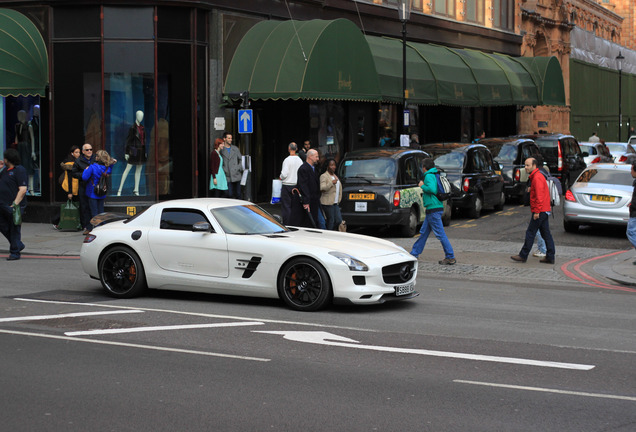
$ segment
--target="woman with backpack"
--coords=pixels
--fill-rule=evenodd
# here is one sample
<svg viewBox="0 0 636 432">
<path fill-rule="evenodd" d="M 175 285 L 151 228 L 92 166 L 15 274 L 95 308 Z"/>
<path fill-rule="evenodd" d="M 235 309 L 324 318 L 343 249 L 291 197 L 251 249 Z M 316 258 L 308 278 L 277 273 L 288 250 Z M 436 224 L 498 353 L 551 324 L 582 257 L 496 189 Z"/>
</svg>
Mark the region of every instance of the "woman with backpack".
<svg viewBox="0 0 636 432">
<path fill-rule="evenodd" d="M 104 212 L 104 202 L 110 186 L 110 175 L 112 171 L 111 166 L 117 161 L 111 158 L 109 154 L 104 150 L 99 150 L 96 155 L 94 162 L 85 169 L 82 175 L 82 179 L 86 182 L 86 194 L 88 199 L 91 216 L 92 219 L 97 215 Z"/>
</svg>

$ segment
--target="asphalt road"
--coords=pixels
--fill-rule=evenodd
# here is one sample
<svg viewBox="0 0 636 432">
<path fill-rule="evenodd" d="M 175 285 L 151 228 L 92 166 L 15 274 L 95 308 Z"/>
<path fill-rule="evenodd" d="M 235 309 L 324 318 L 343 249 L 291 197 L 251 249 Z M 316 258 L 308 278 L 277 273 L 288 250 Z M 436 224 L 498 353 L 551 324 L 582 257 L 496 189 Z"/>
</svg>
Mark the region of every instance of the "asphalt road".
<svg viewBox="0 0 636 432">
<path fill-rule="evenodd" d="M 111 430 L 116 431 L 213 431 L 300 431 L 632 431 L 636 422 L 635 323 L 636 293 L 599 289 L 564 278 L 551 269 L 522 267 L 539 277 L 518 277 L 514 274 L 468 279 L 458 272 L 443 272 L 422 262 L 417 286 L 422 295 L 413 300 L 371 307 L 334 307 L 318 313 L 291 312 L 278 301 L 174 292 L 152 292 L 139 299 L 115 300 L 103 295 L 99 283 L 82 274 L 78 259 L 31 258 L 12 263 L 10 273 L 4 272 L 0 292 L 0 385 L 0 422 L 4 430 L 55 431 Z M 487 244 L 485 254 L 505 257 L 504 247 L 522 238 L 527 208 L 506 207 L 510 215 L 487 213 L 479 220 L 455 219 L 448 231 L 456 248 L 477 241 Z M 558 245 L 569 253 L 612 246 L 619 250 L 625 240 L 617 233 L 571 235 L 554 229 Z M 409 245 L 413 239 L 395 239 L 399 243 Z"/>
</svg>

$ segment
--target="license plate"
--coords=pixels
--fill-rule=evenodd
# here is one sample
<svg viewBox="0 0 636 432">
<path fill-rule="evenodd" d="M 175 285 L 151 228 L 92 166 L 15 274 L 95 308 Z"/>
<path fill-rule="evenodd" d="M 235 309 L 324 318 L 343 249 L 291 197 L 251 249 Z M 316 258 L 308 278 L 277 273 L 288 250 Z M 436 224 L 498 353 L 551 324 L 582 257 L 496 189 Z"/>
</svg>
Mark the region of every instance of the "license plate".
<svg viewBox="0 0 636 432">
<path fill-rule="evenodd" d="M 357 212 L 366 212 L 367 210 L 367 202 L 355 202 L 355 205 L 354 210 Z"/>
<path fill-rule="evenodd" d="M 398 296 L 410 294 L 414 292 L 414 284 L 408 284 L 406 285 L 401 285 L 395 286 L 395 292 L 396 296 Z"/>
<path fill-rule="evenodd" d="M 601 195 L 592 195 L 591 198 L 592 201 L 612 202 L 615 202 L 615 197 L 611 196 Z"/>
<path fill-rule="evenodd" d="M 353 193 L 349 194 L 349 199 L 352 200 L 374 200 L 375 198 L 375 194 L 371 193 L 363 194 L 365 193 Z"/>
</svg>

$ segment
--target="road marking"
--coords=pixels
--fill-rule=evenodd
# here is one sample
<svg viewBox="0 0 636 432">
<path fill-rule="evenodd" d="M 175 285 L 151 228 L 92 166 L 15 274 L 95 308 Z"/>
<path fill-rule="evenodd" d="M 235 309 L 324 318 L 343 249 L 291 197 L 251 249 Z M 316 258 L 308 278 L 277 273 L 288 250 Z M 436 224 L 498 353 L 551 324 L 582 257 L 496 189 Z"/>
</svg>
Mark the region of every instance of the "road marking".
<svg viewBox="0 0 636 432">
<path fill-rule="evenodd" d="M 183 325 L 161 326 L 143 327 L 127 328 L 113 329 L 91 330 L 85 331 L 65 332 L 65 336 L 94 335 L 117 334 L 139 332 L 160 331 L 177 330 L 194 329 L 205 328 L 228 327 L 246 326 L 263 325 L 263 322 L 238 322 L 236 323 L 215 323 L 201 324 Z"/>
<path fill-rule="evenodd" d="M 609 284 L 598 280 L 587 274 L 581 267 L 593 261 L 609 257 L 627 252 L 626 250 L 589 258 L 582 260 L 579 258 L 569 261 L 561 266 L 561 270 L 566 276 L 583 284 L 599 288 L 606 289 L 628 292 L 636 292 L 636 289 L 617 285 Z M 568 268 L 573 265 L 573 272 Z"/>
<path fill-rule="evenodd" d="M 87 339 L 63 336 L 25 332 L 4 330 L 0 329 L 0 333 L 7 334 L 36 337 L 87 343 L 135 348 L 159 351 L 207 356 L 228 358 L 253 361 L 268 362 L 272 360 L 270 359 L 235 355 L 219 353 L 200 351 L 173 348 L 157 346 L 126 343 L 91 339 Z"/>
<path fill-rule="evenodd" d="M 594 393 L 580 392 L 545 388 L 511 385 L 492 383 L 472 381 L 462 380 L 453 380 L 453 382 L 466 384 L 513 389 L 531 391 L 552 393 L 569 395 L 600 398 L 613 399 L 632 401 L 636 401 L 636 397 Z"/>
<path fill-rule="evenodd" d="M 412 349 L 366 345 L 360 345 L 357 341 L 344 337 L 325 332 L 318 331 L 314 332 L 298 331 L 252 331 L 256 333 L 262 333 L 282 335 L 285 339 L 294 341 L 324 345 L 379 351 L 442 357 L 471 360 L 534 366 L 579 370 L 587 371 L 593 369 L 595 365 L 578 364 L 505 357 L 438 351 L 419 349 Z"/>
<path fill-rule="evenodd" d="M 72 313 L 53 315 L 28 316 L 20 317 L 0 318 L 0 322 L 9 322 L 26 321 L 45 320 L 67 318 L 90 316 L 108 315 L 117 314 L 139 313 L 143 313 L 143 310 L 133 309 L 131 310 L 108 311 L 92 312 L 86 312 Z"/>
<path fill-rule="evenodd" d="M 129 306 L 122 306 L 109 304 L 89 303 L 49 300 L 21 298 L 14 298 L 14 300 L 19 301 L 53 304 L 58 304 L 93 307 L 108 308 L 123 310 L 141 310 L 147 312 L 151 312 L 168 313 L 182 315 L 211 318 L 230 319 L 245 321 L 252 321 L 279 324 L 285 324 L 343 330 L 350 330 L 364 332 L 377 333 L 379 330 L 368 329 L 356 327 L 343 326 L 297 321 L 277 320 L 226 315 L 212 314 L 152 308 L 145 308 L 141 307 L 137 308 Z"/>
</svg>

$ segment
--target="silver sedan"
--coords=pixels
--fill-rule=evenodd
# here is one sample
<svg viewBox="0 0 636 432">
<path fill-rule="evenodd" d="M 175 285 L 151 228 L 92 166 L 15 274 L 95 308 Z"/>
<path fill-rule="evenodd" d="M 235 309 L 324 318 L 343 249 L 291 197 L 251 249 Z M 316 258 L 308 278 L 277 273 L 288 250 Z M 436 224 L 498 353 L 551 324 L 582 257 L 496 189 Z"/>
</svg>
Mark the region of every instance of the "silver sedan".
<svg viewBox="0 0 636 432">
<path fill-rule="evenodd" d="M 606 163 L 604 164 L 594 164 L 587 167 L 580 175 L 564 196 L 564 227 L 567 232 L 577 232 L 579 225 L 600 224 L 621 225 L 626 226 L 629 219 L 629 211 L 628 206 L 631 202 L 634 180 L 631 175 L 631 165 Z"/>
</svg>

